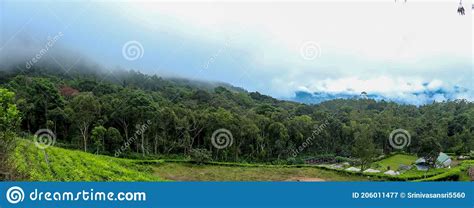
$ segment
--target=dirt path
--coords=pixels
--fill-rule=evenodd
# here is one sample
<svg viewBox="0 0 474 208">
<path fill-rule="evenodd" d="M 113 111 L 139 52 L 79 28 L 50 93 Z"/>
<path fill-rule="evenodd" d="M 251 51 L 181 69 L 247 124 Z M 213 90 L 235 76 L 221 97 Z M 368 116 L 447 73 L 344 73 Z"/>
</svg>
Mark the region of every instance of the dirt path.
<svg viewBox="0 0 474 208">
<path fill-rule="evenodd" d="M 325 180 L 320 178 L 316 178 L 302 177 L 295 177 L 291 178 L 285 181 L 291 181 L 306 182 L 322 182 L 327 180 Z"/>
</svg>

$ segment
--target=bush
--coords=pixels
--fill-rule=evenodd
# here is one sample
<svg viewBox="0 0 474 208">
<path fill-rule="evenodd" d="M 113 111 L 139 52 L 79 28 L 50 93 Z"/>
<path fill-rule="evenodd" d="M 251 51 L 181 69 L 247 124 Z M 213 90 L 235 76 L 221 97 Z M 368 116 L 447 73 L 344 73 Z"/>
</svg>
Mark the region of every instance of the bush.
<svg viewBox="0 0 474 208">
<path fill-rule="evenodd" d="M 357 164 L 358 162 L 358 160 L 356 159 L 349 158 L 340 156 L 336 156 L 335 158 L 336 162 L 340 163 L 343 162 L 348 162 L 352 164 Z"/>
<path fill-rule="evenodd" d="M 382 167 L 379 163 L 372 163 L 370 166 L 371 168 L 378 169 Z"/>
<path fill-rule="evenodd" d="M 204 163 L 210 161 L 211 157 L 211 153 L 209 150 L 205 149 L 192 149 L 190 152 L 191 160 L 199 164 L 203 164 Z"/>
<path fill-rule="evenodd" d="M 271 163 L 269 164 L 274 165 L 286 165 L 287 164 L 287 160 L 279 159 L 280 160 L 275 160 L 271 161 Z"/>
<path fill-rule="evenodd" d="M 0 88 L 0 180 L 10 179 L 11 172 L 14 171 L 8 161 L 9 156 L 11 152 L 15 145 L 15 133 L 19 125 L 20 119 L 20 113 L 14 103 L 15 94 L 6 89 Z"/>
<path fill-rule="evenodd" d="M 429 178 L 417 180 L 420 181 L 457 181 L 459 180 L 462 173 L 463 172 L 467 171 L 470 167 L 474 165 L 474 161 L 472 160 L 468 160 L 464 161 L 456 167 L 449 169 L 449 170 L 442 173 Z"/>
<path fill-rule="evenodd" d="M 286 164 L 289 165 L 305 164 L 305 161 L 303 159 L 299 158 L 295 158 L 291 157 L 292 158 L 289 158 L 286 160 Z"/>
</svg>

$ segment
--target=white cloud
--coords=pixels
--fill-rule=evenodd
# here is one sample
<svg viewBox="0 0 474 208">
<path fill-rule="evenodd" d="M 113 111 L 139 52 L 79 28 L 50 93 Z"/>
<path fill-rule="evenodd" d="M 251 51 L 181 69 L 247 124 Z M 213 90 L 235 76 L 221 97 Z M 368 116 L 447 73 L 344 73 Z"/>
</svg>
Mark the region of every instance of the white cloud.
<svg viewBox="0 0 474 208">
<path fill-rule="evenodd" d="M 145 27 L 168 27 L 176 32 L 211 41 L 222 40 L 230 34 L 239 34 L 231 50 L 243 50 L 255 58 L 258 70 L 254 76 L 267 78 L 256 80 L 268 80 L 261 91 L 279 96 L 289 96 L 296 90 L 305 89 L 332 92 L 340 92 L 349 90 L 383 93 L 409 92 L 437 88 L 447 84 L 454 85 L 460 80 L 464 84 L 470 81 L 465 78 L 472 71 L 456 64 L 469 62 L 472 57 L 470 44 L 465 44 L 471 41 L 470 27 L 472 19 L 467 16 L 461 16 L 456 13 L 458 2 L 446 1 L 412 1 L 398 5 L 393 2 L 357 1 L 332 2 L 322 1 L 311 2 L 237 3 L 161 3 L 138 4 L 127 7 L 128 12 L 139 14 L 138 23 Z M 300 55 L 301 47 L 307 41 L 317 42 L 321 48 L 321 57 L 313 61 L 302 59 Z M 430 86 L 422 86 L 425 81 Z M 166 22 L 157 21 L 164 18 Z"/>
<path fill-rule="evenodd" d="M 364 92 L 368 93 L 371 96 L 381 99 L 385 99 L 418 105 L 429 103 L 434 101 L 438 102 L 450 100 L 461 99 L 473 100 L 474 96 L 472 92 L 465 88 L 462 88 L 456 85 L 447 84 L 440 80 L 433 80 L 429 81 L 421 79 L 412 79 L 408 80 L 403 78 L 394 78 L 382 76 L 370 79 L 362 79 L 358 77 L 351 77 L 332 80 L 333 79 L 328 79 L 316 82 L 317 83 L 309 86 L 299 86 L 300 91 L 311 93 L 322 93 L 322 97 L 338 97 L 339 94 L 342 97 L 353 96 L 357 96 Z M 316 98 L 320 98 L 319 95 L 315 94 Z M 289 86 L 291 89 L 293 86 Z"/>
<path fill-rule="evenodd" d="M 445 90 L 453 95 L 434 95 L 436 100 L 450 99 L 454 97 L 472 98 L 473 82 L 472 60 L 474 56 L 472 44 L 473 25 L 471 11 L 462 17 L 455 12 L 459 3 L 451 0 L 436 1 L 424 0 L 410 0 L 406 3 L 374 0 L 300 1 L 296 2 L 288 1 L 227 2 L 223 3 L 198 0 L 194 2 L 147 1 L 110 3 L 93 3 L 97 13 L 90 12 L 88 16 L 78 20 L 77 32 L 70 31 L 68 38 L 93 54 L 100 60 L 110 61 L 112 65 L 124 63 L 119 50 L 117 62 L 112 51 L 126 39 L 140 39 L 147 53 L 142 62 L 126 62 L 124 67 L 141 69 L 151 72 L 147 67 L 159 65 L 174 74 L 197 79 L 211 79 L 235 84 L 246 83 L 240 87 L 278 97 L 290 97 L 297 91 L 358 94 L 363 91 L 419 102 L 423 95 L 413 95 L 414 92 Z M 301 56 L 301 47 L 308 42 L 316 42 L 321 50 L 320 56 L 313 60 L 308 60 Z M 194 71 L 216 54 L 220 54 L 208 70 L 198 73 Z M 89 34 L 99 34 L 104 37 L 100 44 L 86 45 L 94 39 Z M 466 92 L 456 92 L 455 85 L 472 91 Z M 464 1 L 466 9 L 470 9 L 470 1 Z M 228 38 L 233 39 L 227 47 Z M 225 51 L 219 53 L 225 45 Z M 83 33 L 81 26 L 86 27 Z M 37 28 L 45 28 L 43 24 Z"/>
</svg>

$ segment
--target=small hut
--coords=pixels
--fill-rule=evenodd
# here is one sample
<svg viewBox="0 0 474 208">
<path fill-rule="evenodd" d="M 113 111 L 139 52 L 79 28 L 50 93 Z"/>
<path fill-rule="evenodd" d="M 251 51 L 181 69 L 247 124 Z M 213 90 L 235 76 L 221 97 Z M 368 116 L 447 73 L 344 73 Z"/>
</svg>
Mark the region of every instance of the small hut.
<svg viewBox="0 0 474 208">
<path fill-rule="evenodd" d="M 426 171 L 429 169 L 429 166 L 427 162 L 424 158 L 420 158 L 415 161 L 415 165 L 417 169 L 417 170 Z"/>
<path fill-rule="evenodd" d="M 445 168 L 450 167 L 450 166 L 452 162 L 451 158 L 446 154 L 441 152 L 440 154 L 439 152 L 439 155 L 436 160 L 436 167 L 439 168 Z"/>
</svg>

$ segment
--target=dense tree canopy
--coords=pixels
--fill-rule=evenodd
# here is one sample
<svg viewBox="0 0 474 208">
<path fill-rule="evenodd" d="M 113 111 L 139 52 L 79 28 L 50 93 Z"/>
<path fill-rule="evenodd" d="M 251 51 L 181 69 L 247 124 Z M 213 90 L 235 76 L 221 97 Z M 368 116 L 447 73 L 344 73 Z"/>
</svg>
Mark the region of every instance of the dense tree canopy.
<svg viewBox="0 0 474 208">
<path fill-rule="evenodd" d="M 68 74 L 58 73 L 42 69 L 33 69 L 23 73 L 9 73 L 3 77 L 1 85 L 16 93 L 15 102 L 22 118 L 21 131 L 32 133 L 41 128 L 49 128 L 57 135 L 57 144 L 90 152 L 112 155 L 124 145 L 128 147 L 122 156 L 146 157 L 161 156 L 190 156 L 225 161 L 269 162 L 278 160 L 285 161 L 294 156 L 293 150 L 299 148 L 297 158 L 327 154 L 346 157 L 369 158 L 376 153 L 382 154 L 398 150 L 390 146 L 388 139 L 391 132 L 396 129 L 405 129 L 410 133 L 412 142 L 403 151 L 425 154 L 429 145 L 439 144 L 440 150 L 447 152 L 462 153 L 474 150 L 474 104 L 465 100 L 432 103 L 424 106 L 403 105 L 392 102 L 363 99 L 337 99 L 314 105 L 309 105 L 287 101 L 281 101 L 257 92 L 247 92 L 241 89 L 226 85 L 208 85 L 197 82 L 174 79 L 165 79 L 132 71 L 116 73 L 106 78 L 99 74 L 72 72 Z M 215 131 L 222 128 L 231 131 L 233 142 L 231 146 L 221 149 L 212 147 L 211 138 Z"/>
</svg>

